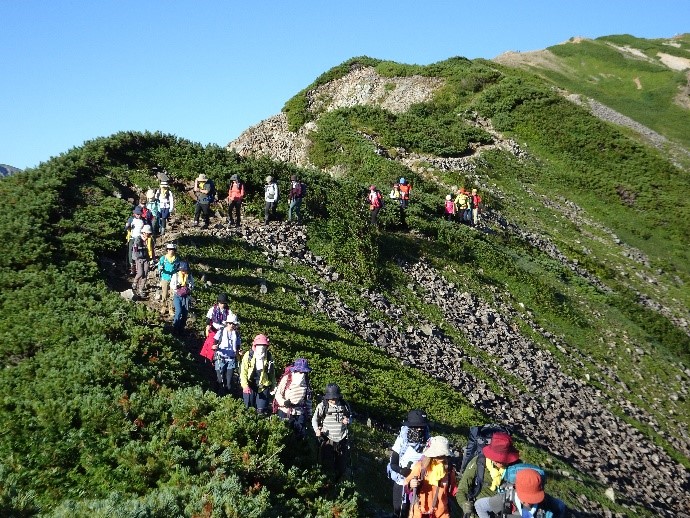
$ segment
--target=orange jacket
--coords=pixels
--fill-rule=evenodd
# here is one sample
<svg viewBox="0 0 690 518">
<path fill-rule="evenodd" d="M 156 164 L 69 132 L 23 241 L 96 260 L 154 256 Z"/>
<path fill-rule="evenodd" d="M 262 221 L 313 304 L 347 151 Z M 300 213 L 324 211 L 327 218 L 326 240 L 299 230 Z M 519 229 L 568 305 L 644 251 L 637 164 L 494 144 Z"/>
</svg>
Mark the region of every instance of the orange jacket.
<svg viewBox="0 0 690 518">
<path fill-rule="evenodd" d="M 421 483 L 417 489 L 418 498 L 417 503 L 413 508 L 413 518 L 422 518 L 424 511 L 425 515 L 434 518 L 450 518 L 449 498 L 457 492 L 457 483 L 454 470 L 451 468 L 450 473 L 441 480 L 440 486 L 433 486 L 428 483 L 426 478 L 422 478 Z M 420 477 L 421 471 L 421 462 L 417 462 L 413 466 L 410 473 L 405 480 L 405 485 L 408 485 L 411 480 L 416 477 Z M 438 487 L 438 500 L 435 509 L 432 514 L 427 514 L 432 512 L 432 506 L 437 487 Z"/>
<path fill-rule="evenodd" d="M 228 192 L 228 201 L 230 202 L 236 200 L 242 200 L 245 194 L 244 183 L 240 182 L 233 181 Z"/>
<path fill-rule="evenodd" d="M 404 184 L 400 184 L 399 189 L 401 193 L 401 198 L 404 200 L 409 200 L 410 197 L 411 185 L 408 183 Z"/>
</svg>

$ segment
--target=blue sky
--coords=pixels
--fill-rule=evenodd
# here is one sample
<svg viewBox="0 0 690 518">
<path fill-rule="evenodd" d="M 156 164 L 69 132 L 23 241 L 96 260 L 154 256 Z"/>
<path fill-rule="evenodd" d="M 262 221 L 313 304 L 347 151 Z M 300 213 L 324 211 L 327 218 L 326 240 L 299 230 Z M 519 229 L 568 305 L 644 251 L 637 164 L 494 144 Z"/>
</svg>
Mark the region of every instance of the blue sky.
<svg viewBox="0 0 690 518">
<path fill-rule="evenodd" d="M 690 3 L 686 0 L 495 1 L 435 0 L 305 1 L 131 0 L 0 0 L 0 61 L 4 75 L 0 84 L 0 162 L 21 168 L 32 167 L 92 139 L 124 130 L 161 131 L 198 142 L 225 145 L 247 128 L 280 111 L 284 102 L 328 69 L 352 57 L 361 55 L 407 63 L 428 64 L 455 56 L 492 58 L 507 50 L 535 50 L 559 43 L 573 36 L 594 37 L 626 33 L 645 38 L 663 38 L 690 31 Z"/>
</svg>

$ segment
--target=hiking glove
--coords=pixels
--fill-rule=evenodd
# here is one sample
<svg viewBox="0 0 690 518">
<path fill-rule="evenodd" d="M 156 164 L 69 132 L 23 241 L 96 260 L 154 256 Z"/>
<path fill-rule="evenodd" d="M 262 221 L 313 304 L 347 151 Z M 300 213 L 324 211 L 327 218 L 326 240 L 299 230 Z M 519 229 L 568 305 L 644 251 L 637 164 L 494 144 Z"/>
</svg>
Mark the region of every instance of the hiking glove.
<svg viewBox="0 0 690 518">
<path fill-rule="evenodd" d="M 463 503 L 462 507 L 463 513 L 463 518 L 470 518 L 473 516 L 474 512 L 474 507 L 472 503 L 468 501 Z"/>
<path fill-rule="evenodd" d="M 292 402 L 289 400 L 285 400 L 284 404 L 283 406 L 287 408 L 293 407 L 294 406 Z"/>
<path fill-rule="evenodd" d="M 401 468 L 400 471 L 401 474 L 405 477 L 409 476 L 410 472 L 411 474 L 411 469 L 409 468 Z"/>
</svg>

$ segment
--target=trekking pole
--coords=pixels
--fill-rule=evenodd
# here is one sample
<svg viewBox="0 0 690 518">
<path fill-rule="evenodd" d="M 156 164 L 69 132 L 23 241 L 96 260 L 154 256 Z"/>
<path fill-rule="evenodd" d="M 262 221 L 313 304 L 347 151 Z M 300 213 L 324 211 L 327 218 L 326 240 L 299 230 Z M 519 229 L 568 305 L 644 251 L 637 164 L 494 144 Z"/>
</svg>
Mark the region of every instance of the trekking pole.
<svg viewBox="0 0 690 518">
<path fill-rule="evenodd" d="M 417 503 L 418 499 L 418 489 L 419 485 L 413 489 L 412 497 L 411 495 L 410 502 L 410 506 L 408 514 L 408 518 L 414 518 L 414 508 Z M 420 479 L 416 477 L 414 477 L 418 480 Z"/>
</svg>

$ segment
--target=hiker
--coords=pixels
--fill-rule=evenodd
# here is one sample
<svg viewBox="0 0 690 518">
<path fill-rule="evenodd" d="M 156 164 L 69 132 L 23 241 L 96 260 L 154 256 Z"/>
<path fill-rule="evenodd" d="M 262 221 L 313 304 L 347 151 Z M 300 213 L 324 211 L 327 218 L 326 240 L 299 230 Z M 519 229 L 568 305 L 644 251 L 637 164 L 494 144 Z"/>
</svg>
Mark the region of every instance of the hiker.
<svg viewBox="0 0 690 518">
<path fill-rule="evenodd" d="M 275 388 L 276 384 L 274 364 L 271 352 L 268 349 L 270 340 L 265 335 L 259 334 L 253 340 L 252 347 L 242 358 L 240 373 L 240 382 L 242 387 L 244 404 L 248 408 L 255 408 L 258 414 L 269 414 L 271 391 Z"/>
<path fill-rule="evenodd" d="M 185 261 L 180 261 L 178 267 L 178 271 L 172 275 L 170 282 L 170 288 L 173 292 L 173 297 L 174 315 L 172 324 L 173 326 L 173 334 L 180 336 L 183 334 L 188 315 L 191 295 L 194 285 L 193 277 L 189 270 L 189 264 Z"/>
<path fill-rule="evenodd" d="M 308 420 L 311 416 L 312 406 L 312 391 L 308 374 L 313 370 L 309 367 L 307 359 L 298 358 L 288 369 L 278 383 L 275 393 L 275 400 L 278 417 L 286 421 L 289 427 L 295 431 L 297 437 L 302 438 L 306 436 Z"/>
<path fill-rule="evenodd" d="M 157 179 L 161 182 L 168 182 L 170 179 L 167 170 L 164 169 L 162 165 L 158 164 L 157 164 L 152 167 L 152 172 L 156 174 Z"/>
<path fill-rule="evenodd" d="M 151 236 L 152 230 L 150 225 L 144 225 L 141 230 L 139 237 L 135 238 L 132 250 L 132 256 L 135 263 L 136 275 L 133 282 L 132 289 L 135 294 L 141 298 L 146 298 L 145 289 L 147 277 L 149 272 L 149 268 L 154 261 L 154 251 L 153 240 Z"/>
<path fill-rule="evenodd" d="M 469 199 L 466 191 L 464 187 L 462 187 L 457 191 L 455 199 L 456 209 L 459 218 L 461 222 L 469 223 L 471 219 L 471 211 L 469 208 Z"/>
<path fill-rule="evenodd" d="M 414 464 L 409 475 L 405 477 L 405 483 L 410 489 L 412 493 L 410 500 L 410 517 L 415 518 L 450 518 L 450 506 L 449 498 L 457 491 L 455 473 L 449 461 L 450 453 L 448 439 L 442 436 L 431 437 L 427 446 L 422 452 L 422 458 Z"/>
<path fill-rule="evenodd" d="M 293 214 L 294 213 L 298 225 L 301 225 L 301 208 L 302 200 L 306 192 L 306 185 L 300 181 L 296 175 L 291 175 L 291 188 L 288 197 L 289 202 L 288 217 L 287 221 L 291 223 Z"/>
<path fill-rule="evenodd" d="M 235 392 L 237 381 L 236 376 L 237 358 L 240 353 L 241 339 L 239 328 L 239 322 L 237 316 L 229 311 L 223 325 L 214 336 L 214 344 L 212 345 L 214 365 L 220 395 L 231 394 Z"/>
<path fill-rule="evenodd" d="M 474 510 L 474 503 L 476 499 L 494 495 L 498 491 L 506 467 L 519 461 L 519 452 L 513 445 L 511 436 L 504 432 L 496 432 L 491 436 L 490 443 L 483 447 L 480 452 L 468 462 L 462 474 L 458 487 L 456 499 L 463 510 L 464 518 L 470 518 Z"/>
<path fill-rule="evenodd" d="M 220 293 L 215 304 L 208 309 L 206 317 L 205 339 L 200 352 L 200 355 L 206 358 L 210 361 L 213 359 L 213 350 L 214 338 L 219 329 L 223 327 L 229 314 L 232 314 L 228 306 L 228 297 L 226 293 Z"/>
<path fill-rule="evenodd" d="M 128 252 L 127 256 L 129 271 L 133 277 L 136 273 L 136 266 L 132 255 L 132 251 L 135 239 L 140 237 L 141 231 L 144 225 L 142 218 L 142 211 L 141 207 L 137 206 L 133 209 L 132 214 L 125 224 L 125 229 L 127 233 Z"/>
<path fill-rule="evenodd" d="M 409 202 L 410 198 L 411 186 L 406 180 L 405 178 L 400 178 L 399 182 L 400 198 L 400 206 L 404 209 L 408 207 Z"/>
<path fill-rule="evenodd" d="M 172 192 L 169 187 L 168 181 L 161 181 L 159 188 L 154 194 L 159 204 L 159 230 L 158 228 L 159 235 L 163 235 L 166 230 L 168 221 L 173 211 L 174 205 L 174 198 Z"/>
<path fill-rule="evenodd" d="M 455 219 L 456 209 L 456 205 L 453 199 L 452 200 L 452 195 L 448 194 L 445 199 L 445 205 L 444 209 L 445 217 L 448 221 L 452 221 Z"/>
<path fill-rule="evenodd" d="M 179 265 L 179 261 L 176 255 L 177 247 L 175 243 L 166 243 L 166 254 L 159 259 L 158 264 L 158 273 L 160 278 L 161 294 L 161 305 L 160 314 L 165 315 L 166 313 L 173 314 L 173 309 L 172 298 L 170 295 L 170 282 L 173 275 L 178 271 Z"/>
<path fill-rule="evenodd" d="M 319 460 L 322 468 L 333 473 L 335 481 L 339 481 L 345 474 L 349 459 L 348 427 L 350 423 L 351 413 L 349 405 L 343 398 L 339 386 L 334 383 L 330 383 L 326 387 L 322 401 L 318 405 L 312 417 L 312 425 L 319 444 Z"/>
<path fill-rule="evenodd" d="M 395 441 L 387 468 L 389 477 L 393 482 L 393 512 L 396 517 L 407 517 L 409 513 L 409 501 L 404 482 L 406 477 L 411 473 L 411 467 L 422 457 L 422 452 L 430 437 L 429 423 L 425 412 L 419 409 L 415 409 L 408 412 L 407 419 L 403 422 L 398 436 Z"/>
<path fill-rule="evenodd" d="M 376 189 L 375 185 L 371 185 L 369 188 L 369 192 L 368 199 L 371 216 L 370 224 L 373 226 L 377 226 L 378 222 L 378 215 L 383 205 L 383 198 L 379 190 Z"/>
<path fill-rule="evenodd" d="M 228 218 L 227 223 L 228 227 L 232 226 L 239 227 L 241 223 L 241 207 L 243 199 L 245 195 L 245 188 L 244 183 L 240 181 L 237 174 L 233 174 L 230 179 L 231 183 L 229 188 L 227 201 L 228 205 Z M 233 210 L 235 214 L 235 216 L 233 220 Z"/>
<path fill-rule="evenodd" d="M 500 516 L 520 518 L 526 517 L 531 518 L 564 518 L 566 514 L 566 506 L 562 501 L 549 495 L 544 492 L 542 475 L 534 469 L 526 468 L 516 472 L 514 487 L 496 495 L 479 499 L 475 504 L 475 510 L 479 518 L 488 518 L 492 516 Z"/>
<path fill-rule="evenodd" d="M 394 182 L 392 186 L 391 192 L 389 194 L 389 198 L 393 200 L 400 200 L 401 197 L 400 186 L 398 182 Z"/>
<path fill-rule="evenodd" d="M 148 189 L 146 193 L 146 208 L 150 211 L 152 216 L 151 227 L 153 232 L 151 236 L 155 238 L 159 234 L 160 211 L 160 205 L 155 195 L 154 189 Z"/>
<path fill-rule="evenodd" d="M 266 225 L 271 219 L 275 219 L 277 206 L 279 197 L 279 193 L 278 186 L 272 176 L 267 176 L 265 180 L 266 181 L 265 190 L 265 217 L 264 221 Z"/>
<path fill-rule="evenodd" d="M 196 196 L 197 200 L 194 217 L 194 226 L 198 225 L 201 214 L 203 214 L 204 222 L 201 228 L 204 229 L 208 227 L 210 222 L 210 204 L 215 200 L 215 189 L 212 181 L 205 174 L 201 173 L 196 179 L 194 183 L 193 191 Z"/>
<path fill-rule="evenodd" d="M 469 205 L 471 209 L 472 213 L 472 225 L 477 227 L 478 221 L 478 215 L 480 206 L 482 199 L 477 193 L 477 189 L 472 189 L 471 194 L 469 198 Z"/>
</svg>

